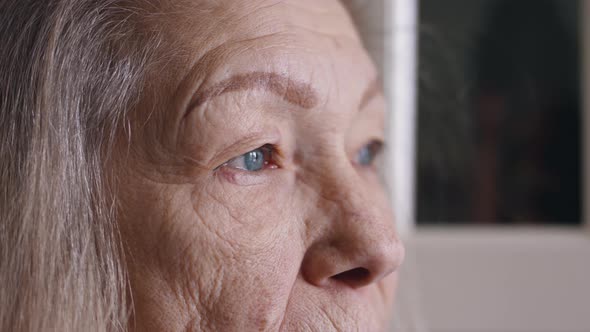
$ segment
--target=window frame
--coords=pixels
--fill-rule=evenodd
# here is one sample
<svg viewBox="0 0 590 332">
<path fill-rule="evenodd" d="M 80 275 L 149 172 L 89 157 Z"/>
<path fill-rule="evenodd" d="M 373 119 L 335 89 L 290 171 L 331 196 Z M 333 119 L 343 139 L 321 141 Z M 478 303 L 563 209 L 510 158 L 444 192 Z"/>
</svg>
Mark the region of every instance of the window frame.
<svg viewBox="0 0 590 332">
<path fill-rule="evenodd" d="M 385 47 L 384 65 L 385 71 L 384 84 L 390 107 L 388 129 L 388 167 L 390 171 L 386 173 L 386 181 L 390 186 L 391 204 L 394 208 L 398 232 L 403 236 L 413 234 L 416 228 L 415 215 L 415 163 L 417 102 L 417 74 L 418 62 L 417 58 L 418 6 L 418 0 L 386 0 L 385 31 L 390 32 L 384 34 L 385 39 L 384 43 Z"/>
<path fill-rule="evenodd" d="M 390 115 L 388 125 L 388 136 L 389 141 L 386 180 L 390 184 L 391 204 L 394 208 L 398 232 L 404 237 L 413 235 L 419 228 L 429 228 L 433 226 L 417 226 L 415 209 L 416 193 L 416 176 L 415 172 L 416 150 L 417 89 L 419 6 L 419 0 L 383 0 L 385 4 L 384 62 L 383 66 L 385 71 L 384 85 L 390 106 Z M 582 128 L 582 138 L 583 170 L 590 169 L 590 20 L 583 19 L 590 16 L 590 0 L 581 0 L 580 21 L 582 52 Z M 584 170 L 582 194 L 582 229 L 590 236 L 590 172 Z M 530 226 L 535 229 L 542 229 L 555 226 Z M 473 226 L 466 225 L 449 228 L 469 228 Z M 505 228 L 508 226 L 492 226 L 492 228 Z"/>
<path fill-rule="evenodd" d="M 583 73 L 582 82 L 582 88 L 583 126 L 582 130 L 583 134 L 583 139 L 582 150 L 584 163 L 583 186 L 583 209 L 584 227 L 590 237 L 590 175 L 588 170 L 590 169 L 590 20 L 584 18 L 590 17 L 590 0 L 582 0 L 582 9 L 580 12 L 581 31 L 582 57 L 582 69 Z"/>
</svg>

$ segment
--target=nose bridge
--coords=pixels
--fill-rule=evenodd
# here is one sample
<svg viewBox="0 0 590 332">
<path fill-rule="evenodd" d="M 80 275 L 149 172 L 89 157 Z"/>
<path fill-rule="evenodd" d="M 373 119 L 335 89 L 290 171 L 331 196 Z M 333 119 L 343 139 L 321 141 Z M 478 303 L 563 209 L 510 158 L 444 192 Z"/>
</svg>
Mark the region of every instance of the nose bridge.
<svg viewBox="0 0 590 332">
<path fill-rule="evenodd" d="M 351 165 L 347 167 L 341 166 L 333 169 L 320 177 L 318 182 L 322 192 L 322 196 L 338 204 L 347 203 L 358 203 L 368 199 L 369 194 L 360 177 Z"/>
<path fill-rule="evenodd" d="M 354 172 L 335 172 L 323 178 L 322 188 L 322 197 L 333 204 L 335 213 L 332 216 L 338 224 L 349 227 L 359 227 L 370 231 L 367 226 L 377 227 L 389 233 L 394 233 L 393 215 L 380 196 L 380 191 L 369 188 L 363 181 L 361 177 L 356 174 Z"/>
</svg>

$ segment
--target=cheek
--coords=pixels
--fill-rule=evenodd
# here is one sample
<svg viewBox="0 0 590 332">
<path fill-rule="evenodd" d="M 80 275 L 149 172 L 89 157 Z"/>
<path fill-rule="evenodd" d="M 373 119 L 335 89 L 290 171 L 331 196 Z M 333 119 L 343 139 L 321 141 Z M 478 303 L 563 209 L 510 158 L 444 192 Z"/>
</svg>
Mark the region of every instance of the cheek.
<svg viewBox="0 0 590 332">
<path fill-rule="evenodd" d="M 382 331 L 383 326 L 387 325 L 391 312 L 392 287 L 395 283 L 394 279 L 389 277 L 376 287 L 368 287 L 361 293 L 351 296 L 351 293 L 343 292 L 334 293 L 329 296 L 318 293 L 316 289 L 305 283 L 299 282 L 294 286 L 292 299 L 287 309 L 285 322 L 282 331 L 292 331 L 301 330 L 302 326 L 312 326 L 321 331 L 348 331 L 352 330 L 371 331 Z"/>
<path fill-rule="evenodd" d="M 148 322 L 161 317 L 163 325 L 173 317 L 179 318 L 179 326 L 191 326 L 196 330 L 210 329 L 221 330 L 228 324 L 250 330 L 273 327 L 276 331 L 282 319 L 292 287 L 297 276 L 303 251 L 297 206 L 293 202 L 288 179 L 278 178 L 259 186 L 238 186 L 222 181 L 203 181 L 196 185 L 158 185 L 131 191 L 128 196 L 138 198 L 125 203 L 126 208 L 120 219 L 125 239 L 131 250 L 129 264 L 138 322 Z"/>
<path fill-rule="evenodd" d="M 296 207 L 290 199 L 290 190 L 284 179 L 275 182 L 271 180 L 260 186 L 238 186 L 221 181 L 194 190 L 191 196 L 193 219 L 187 221 L 193 225 L 190 233 L 176 232 L 177 236 L 168 240 L 189 246 L 184 261 L 170 277 L 177 279 L 185 287 L 183 291 L 189 299 L 199 293 L 197 300 L 207 318 L 217 328 L 229 322 L 253 329 L 275 327 L 281 321 L 293 285 L 297 276 L 304 249 L 301 238 Z"/>
<path fill-rule="evenodd" d="M 384 323 L 388 323 L 388 321 L 391 317 L 395 303 L 396 293 L 399 281 L 399 272 L 395 272 L 380 281 L 377 285 L 377 292 L 372 299 L 373 303 L 377 304 L 375 307 L 378 318 Z"/>
</svg>

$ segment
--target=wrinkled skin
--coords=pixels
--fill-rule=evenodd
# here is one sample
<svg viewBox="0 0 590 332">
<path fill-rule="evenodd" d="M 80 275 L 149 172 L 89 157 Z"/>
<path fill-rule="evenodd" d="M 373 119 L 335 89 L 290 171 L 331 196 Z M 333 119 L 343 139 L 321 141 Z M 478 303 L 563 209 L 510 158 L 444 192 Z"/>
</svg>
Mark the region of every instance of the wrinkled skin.
<svg viewBox="0 0 590 332">
<path fill-rule="evenodd" d="M 165 70 L 158 70 L 142 104 L 132 116 L 131 145 L 122 146 L 118 162 L 119 221 L 126 247 L 134 311 L 129 328 L 139 331 L 252 331 L 256 330 L 315 331 L 383 331 L 390 316 L 396 282 L 396 270 L 403 259 L 403 248 L 396 236 L 392 214 L 375 166 L 358 163 L 358 152 L 371 141 L 384 139 L 384 99 L 373 83 L 378 76 L 345 10 L 337 0 L 301 0 L 271 1 L 213 1 L 205 6 L 187 3 L 171 7 L 167 23 L 159 23 L 175 55 L 166 59 Z M 226 162 L 267 144 L 277 148 L 264 170 L 248 171 Z M 216 89 L 222 81 L 240 74 L 273 72 L 289 81 L 282 85 L 267 78 L 258 80 L 268 83 L 248 88 Z M 289 89 L 308 86 L 298 93 Z"/>
</svg>

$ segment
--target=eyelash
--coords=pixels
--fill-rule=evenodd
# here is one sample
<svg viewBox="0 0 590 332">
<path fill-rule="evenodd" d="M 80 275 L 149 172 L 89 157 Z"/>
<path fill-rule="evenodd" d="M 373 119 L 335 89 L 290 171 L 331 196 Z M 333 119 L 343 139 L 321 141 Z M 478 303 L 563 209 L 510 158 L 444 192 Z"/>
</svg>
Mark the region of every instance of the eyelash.
<svg viewBox="0 0 590 332">
<path fill-rule="evenodd" d="M 275 157 L 275 156 L 279 154 L 276 146 L 271 144 L 266 144 L 260 147 L 233 158 L 217 168 L 216 170 L 227 167 L 228 168 L 244 172 L 253 173 L 257 173 L 266 170 L 280 168 Z M 354 164 L 364 168 L 373 168 L 375 165 L 375 161 L 382 153 L 384 145 L 383 141 L 375 139 L 366 144 L 358 151 L 355 157 Z M 253 165 L 259 168 L 257 169 L 249 169 L 249 165 L 253 167 L 252 162 L 257 163 Z M 249 160 L 246 158 L 254 158 L 253 160 Z M 259 157 L 263 158 L 261 161 Z"/>
<path fill-rule="evenodd" d="M 267 144 L 260 147 L 233 158 L 217 168 L 227 167 L 246 172 L 260 172 L 269 169 L 274 169 L 278 168 L 277 162 L 275 157 L 278 153 L 278 149 L 273 144 Z M 250 166 L 260 166 L 260 169 L 248 169 Z M 254 160 L 249 160 L 246 158 L 254 158 Z M 253 162 L 258 164 L 253 165 L 251 163 Z"/>
</svg>

